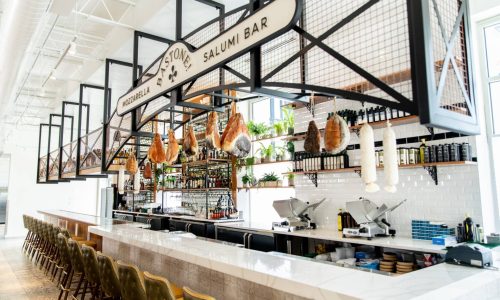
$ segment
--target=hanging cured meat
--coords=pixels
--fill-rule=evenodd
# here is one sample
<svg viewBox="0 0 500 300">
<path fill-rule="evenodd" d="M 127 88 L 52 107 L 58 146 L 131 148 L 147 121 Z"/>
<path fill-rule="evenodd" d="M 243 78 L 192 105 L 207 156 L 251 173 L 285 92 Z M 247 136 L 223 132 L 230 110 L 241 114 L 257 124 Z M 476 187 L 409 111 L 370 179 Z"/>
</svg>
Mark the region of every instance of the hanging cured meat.
<svg viewBox="0 0 500 300">
<path fill-rule="evenodd" d="M 208 121 L 206 131 L 206 139 L 208 147 L 219 150 L 221 147 L 221 142 L 219 133 L 218 128 L 218 116 L 216 112 L 211 112 L 208 117 Z"/>
<path fill-rule="evenodd" d="M 134 176 L 134 177 L 133 188 L 134 186 L 133 194 L 139 194 L 140 192 L 140 172 L 136 172 Z"/>
<path fill-rule="evenodd" d="M 138 169 L 138 164 L 135 155 L 132 153 L 128 156 L 126 164 L 126 169 L 129 173 L 133 175 L 137 173 Z"/>
<path fill-rule="evenodd" d="M 327 122 L 325 129 L 325 134 L 324 138 L 325 148 L 326 151 L 332 154 L 337 154 L 345 150 L 349 143 L 350 137 L 350 133 L 349 128 L 345 120 L 336 113 L 334 115 L 330 116 Z"/>
<path fill-rule="evenodd" d="M 165 151 L 164 153 L 163 143 L 160 134 L 156 133 L 155 134 L 153 140 L 153 141 L 148 152 L 148 155 L 151 162 L 156 163 L 161 163 L 165 162 L 166 158 Z"/>
<path fill-rule="evenodd" d="M 390 122 L 387 122 L 387 128 L 384 130 L 383 137 L 384 165 L 385 185 L 384 189 L 389 192 L 394 193 L 397 191 L 396 185 L 397 185 L 399 180 L 398 175 L 398 159 L 396 141 L 396 137 L 394 131 L 391 126 Z"/>
<path fill-rule="evenodd" d="M 118 176 L 118 190 L 119 194 L 124 194 L 125 178 L 125 167 L 122 165 L 120 165 Z"/>
<path fill-rule="evenodd" d="M 168 146 L 166 154 L 166 161 L 168 165 L 170 165 L 176 162 L 178 158 L 179 150 L 179 145 L 175 137 L 175 132 L 171 129 L 170 128 L 168 135 Z"/>
<path fill-rule="evenodd" d="M 379 190 L 379 186 L 375 183 L 377 179 L 376 169 L 375 154 L 374 139 L 374 135 L 372 127 L 367 123 L 366 123 L 361 127 L 360 134 L 361 163 L 361 174 L 363 181 L 365 184 L 365 190 L 368 192 L 375 192 Z"/>
<path fill-rule="evenodd" d="M 152 171 L 151 164 L 148 162 L 147 162 L 144 168 L 143 174 L 143 178 L 146 179 L 151 179 L 152 177 Z"/>
<path fill-rule="evenodd" d="M 250 137 L 248 133 L 248 129 L 245 123 L 243 116 L 239 113 L 236 112 L 236 104 L 237 103 L 233 102 L 231 108 L 231 116 L 228 122 L 221 138 L 221 149 L 239 158 L 246 157 L 249 153 L 251 149 L 251 142 Z"/>
<path fill-rule="evenodd" d="M 184 151 L 188 157 L 197 155 L 198 153 L 198 143 L 192 126 L 190 124 L 184 139 L 183 148 Z"/>
<path fill-rule="evenodd" d="M 320 143 L 321 139 L 320 132 L 316 125 L 315 121 L 310 121 L 306 135 L 306 138 L 304 142 L 304 150 L 309 153 L 316 154 L 320 153 Z"/>
</svg>

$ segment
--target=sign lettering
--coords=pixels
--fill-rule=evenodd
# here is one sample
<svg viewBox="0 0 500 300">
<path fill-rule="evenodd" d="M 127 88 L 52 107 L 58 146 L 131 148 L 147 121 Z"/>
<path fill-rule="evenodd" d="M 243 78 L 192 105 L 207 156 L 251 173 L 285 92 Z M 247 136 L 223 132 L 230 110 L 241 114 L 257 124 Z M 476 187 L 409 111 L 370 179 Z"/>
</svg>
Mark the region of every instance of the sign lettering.
<svg viewBox="0 0 500 300">
<path fill-rule="evenodd" d="M 257 46 L 278 35 L 298 21 L 303 0 L 275 0 L 263 8 L 252 14 L 195 51 L 191 51 L 189 46 L 182 42 L 177 42 L 171 45 L 164 53 L 157 73 L 137 87 L 119 98 L 117 108 L 117 114 L 121 116 L 157 97 L 168 92 L 185 83 L 212 70 L 244 53 L 253 47 Z"/>
</svg>

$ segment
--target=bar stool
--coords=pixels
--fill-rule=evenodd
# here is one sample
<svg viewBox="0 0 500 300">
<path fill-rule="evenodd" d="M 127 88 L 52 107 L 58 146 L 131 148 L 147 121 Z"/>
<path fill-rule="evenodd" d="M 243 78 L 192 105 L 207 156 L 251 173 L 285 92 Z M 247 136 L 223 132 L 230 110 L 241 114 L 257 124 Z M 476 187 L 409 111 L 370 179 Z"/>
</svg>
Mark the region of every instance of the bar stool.
<svg viewBox="0 0 500 300">
<path fill-rule="evenodd" d="M 97 252 L 97 257 L 99 273 L 103 292 L 105 296 L 114 299 L 121 299 L 121 287 L 118 275 L 118 269 L 114 260 L 110 257 L 102 253 Z"/>
<path fill-rule="evenodd" d="M 159 276 L 154 275 L 146 271 L 144 272 L 145 286 L 148 299 L 167 300 L 171 300 L 182 299 L 183 295 L 183 290 L 180 288 L 169 282 L 166 278 Z"/>
<path fill-rule="evenodd" d="M 78 242 L 70 239 L 68 241 L 68 246 L 70 258 L 71 263 L 73 271 L 73 276 L 75 275 L 79 276 L 78 284 L 74 292 L 73 297 L 75 297 L 80 294 L 81 289 L 83 283 L 84 284 L 83 288 L 82 297 L 83 300 L 87 287 L 88 283 L 86 279 L 84 265 L 83 256 Z"/>
<path fill-rule="evenodd" d="M 125 300 L 146 300 L 148 299 L 146 294 L 143 275 L 138 268 L 134 265 L 127 264 L 121 261 L 117 261 L 119 278 L 121 287 L 122 299 Z"/>
<path fill-rule="evenodd" d="M 69 250 L 68 241 L 66 237 L 63 233 L 58 233 L 58 246 L 61 260 L 60 265 L 62 269 L 61 270 L 58 281 L 59 288 L 61 289 L 58 299 L 61 299 L 64 294 L 66 299 L 69 292 L 70 292 L 70 288 L 73 275 L 73 270 L 71 262 Z"/>
<path fill-rule="evenodd" d="M 94 249 L 97 247 L 97 243 L 94 241 L 90 240 L 86 240 L 85 238 L 77 236 L 72 236 L 67 229 L 62 229 L 62 233 L 69 239 L 70 238 L 77 242 L 81 245 L 85 244 L 86 245 L 93 247 Z"/>
<path fill-rule="evenodd" d="M 30 229 L 29 222 L 29 216 L 23 214 L 23 222 L 24 228 L 28 230 L 28 232 L 24 241 L 22 248 L 22 249 L 24 252 L 26 248 L 28 243 L 29 243 L 30 238 L 32 233 Z"/>
<path fill-rule="evenodd" d="M 98 263 L 95 250 L 93 248 L 86 245 L 82 245 L 81 251 L 82 253 L 83 263 L 85 278 L 89 284 L 90 290 L 93 297 L 102 297 L 101 283 L 100 279 Z"/>
<path fill-rule="evenodd" d="M 184 300 L 216 300 L 215 298 L 208 295 L 196 292 L 192 290 L 187 287 L 183 287 L 183 290 Z"/>
</svg>

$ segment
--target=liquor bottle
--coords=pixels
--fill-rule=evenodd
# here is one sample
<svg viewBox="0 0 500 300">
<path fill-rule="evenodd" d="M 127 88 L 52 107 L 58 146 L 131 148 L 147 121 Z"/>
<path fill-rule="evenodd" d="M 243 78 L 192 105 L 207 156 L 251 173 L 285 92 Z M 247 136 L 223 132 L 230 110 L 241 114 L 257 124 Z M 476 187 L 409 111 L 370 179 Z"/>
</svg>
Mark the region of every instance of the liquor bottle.
<svg viewBox="0 0 500 300">
<path fill-rule="evenodd" d="M 422 163 L 426 162 L 425 159 L 425 150 L 426 146 L 425 143 L 425 139 L 421 139 L 422 143 L 419 148 L 419 153 L 420 163 Z"/>
<path fill-rule="evenodd" d="M 343 222 L 342 209 L 339 209 L 339 214 L 338 212 L 337 219 L 338 231 L 342 231 L 343 229 Z"/>
</svg>

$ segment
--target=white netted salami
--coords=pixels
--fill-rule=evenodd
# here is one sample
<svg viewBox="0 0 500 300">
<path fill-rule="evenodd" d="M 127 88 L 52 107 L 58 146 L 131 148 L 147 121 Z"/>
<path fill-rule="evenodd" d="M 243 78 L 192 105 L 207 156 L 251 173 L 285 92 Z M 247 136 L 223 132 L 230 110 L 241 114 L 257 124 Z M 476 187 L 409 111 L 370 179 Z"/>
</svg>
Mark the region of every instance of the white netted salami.
<svg viewBox="0 0 500 300">
<path fill-rule="evenodd" d="M 397 191 L 396 185 L 397 185 L 399 180 L 398 173 L 398 158 L 396 142 L 396 137 L 391 125 L 388 121 L 387 126 L 384 130 L 383 139 L 384 161 L 385 185 L 384 189 L 389 192 L 394 193 Z"/>
<path fill-rule="evenodd" d="M 375 192 L 379 190 L 379 186 L 375 183 L 377 179 L 376 166 L 375 158 L 374 135 L 372 127 L 369 124 L 365 123 L 362 127 L 360 131 L 360 137 L 361 159 L 361 169 L 362 179 L 365 184 L 365 190 L 368 192 Z"/>
</svg>

